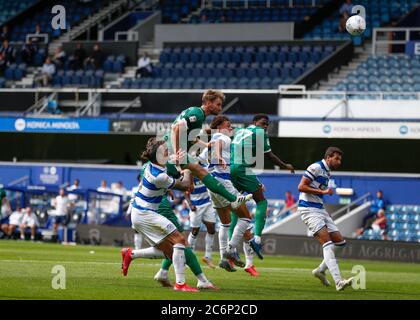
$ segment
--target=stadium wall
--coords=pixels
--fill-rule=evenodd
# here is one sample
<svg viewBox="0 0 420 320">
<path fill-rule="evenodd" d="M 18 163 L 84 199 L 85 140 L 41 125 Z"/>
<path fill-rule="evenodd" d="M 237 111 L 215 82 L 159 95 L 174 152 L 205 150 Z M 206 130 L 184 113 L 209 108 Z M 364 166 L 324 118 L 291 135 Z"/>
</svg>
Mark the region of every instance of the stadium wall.
<svg viewBox="0 0 420 320">
<path fill-rule="evenodd" d="M 58 186 L 70 183 L 75 179 L 79 179 L 82 188 L 96 189 L 103 178 L 109 182 L 122 181 L 127 190 L 137 185 L 138 166 L 102 166 L 48 163 L 20 163 L 0 162 L 0 183 L 6 185 L 25 176 L 29 176 L 29 185 L 41 185 Z M 354 200 L 368 193 L 375 194 L 377 190 L 381 189 L 388 204 L 420 205 L 420 199 L 417 194 L 420 189 L 420 175 L 357 173 L 338 172 L 333 177 L 333 182 L 337 188 L 354 188 L 354 195 L 349 199 Z M 268 199 L 283 199 L 286 191 L 290 191 L 297 197 L 297 186 L 304 171 L 300 171 L 293 175 L 283 171 L 268 171 L 259 176 L 266 189 L 266 195 Z M 325 202 L 329 204 L 336 204 L 340 202 L 340 198 L 335 195 L 330 197 L 325 197 Z"/>
<path fill-rule="evenodd" d="M 0 134 L 0 161 L 11 161 L 15 158 L 19 161 L 30 161 L 87 163 L 118 164 L 131 165 L 135 164 L 142 149 L 151 135 L 129 134 L 74 134 L 52 133 L 14 133 L 6 132 Z M 275 154 L 279 155 L 281 159 L 293 164 L 297 170 L 304 170 L 311 163 L 322 158 L 325 151 L 329 146 L 336 146 L 344 150 L 345 155 L 341 170 L 346 171 L 371 172 L 391 172 L 420 173 L 419 163 L 420 155 L 420 140 L 374 139 L 345 139 L 311 138 L 273 138 L 271 140 L 271 146 Z M 274 168 L 271 163 L 266 162 L 266 169 Z"/>
<path fill-rule="evenodd" d="M 207 44 L 213 42 L 244 42 L 251 41 L 265 42 L 287 40 L 294 40 L 294 22 L 281 22 L 279 23 L 248 23 L 204 24 L 164 24 L 155 26 L 155 47 L 162 48 L 165 44 L 182 42 L 187 43 L 191 42 Z"/>
<path fill-rule="evenodd" d="M 347 244 L 340 254 L 339 258 L 365 260 L 372 260 L 413 263 L 420 263 L 420 245 L 416 243 L 383 241 L 368 241 L 347 239 Z M 282 255 L 293 256 L 316 257 L 322 257 L 322 248 L 317 241 L 312 238 L 301 236 L 280 235 L 268 234 L 264 236 L 264 246 L 263 253 L 267 255 Z M 119 246 L 133 246 L 133 239 L 134 231 L 130 228 L 123 228 L 93 225 L 78 225 L 77 230 L 77 242 L 85 244 L 95 244 Z M 204 250 L 205 246 L 205 233 L 201 232 L 198 237 L 196 245 L 197 250 Z M 213 249 L 217 252 L 219 242 L 215 241 Z M 144 242 L 142 246 L 148 246 Z"/>
</svg>

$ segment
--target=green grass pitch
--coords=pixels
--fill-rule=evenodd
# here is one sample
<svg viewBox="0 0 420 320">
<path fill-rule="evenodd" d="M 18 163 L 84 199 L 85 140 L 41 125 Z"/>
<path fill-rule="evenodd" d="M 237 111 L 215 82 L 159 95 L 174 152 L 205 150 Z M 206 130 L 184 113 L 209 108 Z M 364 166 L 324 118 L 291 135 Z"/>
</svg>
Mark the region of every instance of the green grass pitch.
<svg viewBox="0 0 420 320">
<path fill-rule="evenodd" d="M 256 260 L 256 265 L 261 277 L 253 278 L 240 269 L 235 273 L 229 273 L 223 270 L 203 267 L 204 273 L 222 290 L 215 292 L 183 293 L 162 287 L 152 279 L 161 264 L 159 260 L 134 260 L 126 278 L 121 275 L 121 266 L 120 249 L 112 247 L 74 246 L 10 241 L 0 241 L 0 299 L 153 299 L 174 300 L 193 299 L 208 300 L 215 299 L 220 300 L 233 299 L 256 300 L 262 299 L 277 300 L 288 299 L 321 300 L 344 299 L 420 299 L 420 265 L 412 264 L 341 260 L 340 265 L 343 276 L 348 277 L 352 275 L 351 270 L 354 265 L 363 265 L 366 270 L 366 290 L 354 290 L 350 288 L 338 293 L 335 288 L 322 286 L 318 279 L 312 277 L 311 270 L 319 264 L 320 259 L 299 257 L 267 257 L 262 261 Z M 65 266 L 66 276 L 66 290 L 56 290 L 52 289 L 52 268 L 56 265 Z M 187 274 L 187 282 L 192 286 L 196 285 L 196 279 L 188 269 Z M 171 280 L 175 279 L 171 269 Z M 198 253 L 199 259 L 203 255 Z"/>
</svg>

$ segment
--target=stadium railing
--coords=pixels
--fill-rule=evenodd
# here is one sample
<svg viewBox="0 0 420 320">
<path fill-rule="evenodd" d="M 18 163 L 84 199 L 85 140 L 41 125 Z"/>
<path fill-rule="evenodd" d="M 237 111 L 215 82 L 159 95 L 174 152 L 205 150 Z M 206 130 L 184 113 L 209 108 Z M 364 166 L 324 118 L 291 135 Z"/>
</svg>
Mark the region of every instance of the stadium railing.
<svg viewBox="0 0 420 320">
<path fill-rule="evenodd" d="M 406 46 L 410 41 L 418 41 L 418 33 L 420 32 L 420 28 L 393 28 L 377 28 L 373 29 L 372 44 L 372 54 L 375 55 L 381 53 L 392 53 L 395 48 L 395 45 L 404 46 L 404 50 Z"/>
</svg>

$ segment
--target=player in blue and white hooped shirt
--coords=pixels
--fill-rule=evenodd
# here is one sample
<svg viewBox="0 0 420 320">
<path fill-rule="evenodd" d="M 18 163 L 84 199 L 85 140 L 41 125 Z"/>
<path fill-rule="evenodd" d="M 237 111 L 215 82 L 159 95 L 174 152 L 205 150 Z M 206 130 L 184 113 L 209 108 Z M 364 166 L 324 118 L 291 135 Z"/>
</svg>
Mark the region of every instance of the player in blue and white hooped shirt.
<svg viewBox="0 0 420 320">
<path fill-rule="evenodd" d="M 202 261 L 212 268 L 216 268 L 212 261 L 212 255 L 215 231 L 216 217 L 216 213 L 212 206 L 207 188 L 205 186 L 198 178 L 194 178 L 194 190 L 191 192 L 185 192 L 185 196 L 190 208 L 190 219 L 191 231 L 188 237 L 188 241 L 194 251 L 200 228 L 202 223 L 206 226 L 207 232 L 205 238 L 205 254 Z"/>
<path fill-rule="evenodd" d="M 353 278 L 346 279 L 342 279 L 337 261 L 335 255 L 336 248 L 341 248 L 345 246 L 346 242 L 332 219 L 325 209 L 323 203 L 323 195 L 332 195 L 334 191 L 329 186 L 329 181 L 331 174 L 331 170 L 335 170 L 339 168 L 342 162 L 343 152 L 339 149 L 335 147 L 329 147 L 326 152 L 324 159 L 309 166 L 301 179 L 298 189 L 300 193 L 298 207 L 298 212 L 300 213 L 302 221 L 306 224 L 313 237 L 319 241 L 323 248 L 323 260 L 319 267 L 313 270 L 312 274 L 319 279 L 325 286 L 331 286 L 325 275 L 326 270 L 329 270 L 335 282 L 337 291 L 340 291 L 352 284 Z"/>
<path fill-rule="evenodd" d="M 141 158 L 147 158 L 150 162 L 145 168 L 142 181 L 136 194 L 132 204 L 131 217 L 132 225 L 138 232 L 142 233 L 146 240 L 152 246 L 146 249 L 134 250 L 127 248 L 122 249 L 122 266 L 123 276 L 127 275 L 129 266 L 132 260 L 138 258 L 148 258 L 157 259 L 169 257 L 173 262 L 176 278 L 175 290 L 193 292 L 197 292 L 197 289 L 189 287 L 185 282 L 185 257 L 184 250 L 187 245 L 187 241 L 172 222 L 158 213 L 158 209 L 163 197 L 166 196 L 167 190 L 172 188 L 184 191 L 189 190 L 192 182 L 191 171 L 185 170 L 183 180 L 176 180 L 167 174 L 165 165 L 168 159 L 168 150 L 164 141 L 148 142 L 147 148 Z M 176 156 L 178 160 L 184 158 L 180 151 Z"/>
<path fill-rule="evenodd" d="M 237 209 L 233 209 L 229 202 L 224 198 L 217 194 L 210 191 L 210 195 L 213 206 L 217 212 L 221 222 L 219 232 L 219 247 L 221 259 L 219 266 L 229 272 L 237 271 L 232 264 L 247 269 L 249 263 L 252 259 L 253 251 L 248 242 L 252 239 L 250 223 L 251 215 L 247 207 L 243 204 Z M 233 133 L 230 120 L 225 116 L 220 115 L 215 117 L 210 125 L 211 130 L 219 131 L 213 135 L 210 142 L 211 148 L 209 171 L 229 192 L 238 196 L 241 194 L 233 185 L 230 174 L 230 155 L 231 137 Z M 238 217 L 238 221 L 233 232 L 231 239 L 229 241 L 229 230 L 231 221 L 230 212 L 233 211 Z M 237 252 L 237 248 L 243 237 L 244 239 L 244 251 L 247 258 L 247 264 L 241 261 Z M 207 149 L 199 156 L 202 158 L 208 156 L 209 149 Z M 252 199 L 252 193 L 245 196 Z"/>
</svg>

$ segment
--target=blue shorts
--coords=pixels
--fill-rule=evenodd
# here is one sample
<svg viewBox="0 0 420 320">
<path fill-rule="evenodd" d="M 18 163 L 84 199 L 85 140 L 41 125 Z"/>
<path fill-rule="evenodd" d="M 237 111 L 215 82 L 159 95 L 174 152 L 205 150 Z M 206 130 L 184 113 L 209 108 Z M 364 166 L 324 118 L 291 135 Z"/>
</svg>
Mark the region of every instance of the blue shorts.
<svg viewBox="0 0 420 320">
<path fill-rule="evenodd" d="M 66 216 L 53 216 L 51 217 L 52 219 L 52 223 L 55 224 L 64 224 L 66 221 Z"/>
</svg>

